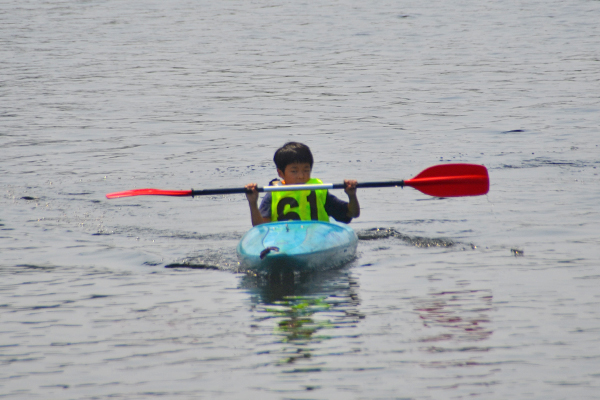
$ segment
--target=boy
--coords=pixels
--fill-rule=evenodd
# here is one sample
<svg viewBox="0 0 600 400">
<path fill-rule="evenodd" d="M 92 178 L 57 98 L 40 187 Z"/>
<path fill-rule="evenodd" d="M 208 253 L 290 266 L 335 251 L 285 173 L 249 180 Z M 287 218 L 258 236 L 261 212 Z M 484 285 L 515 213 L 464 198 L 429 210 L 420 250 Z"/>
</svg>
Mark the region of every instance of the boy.
<svg viewBox="0 0 600 400">
<path fill-rule="evenodd" d="M 263 199 L 259 209 L 257 183 L 250 183 L 244 187 L 253 192 L 246 194 L 250 206 L 251 216 L 253 226 L 269 222 L 291 220 L 314 220 L 329 221 L 329 216 L 340 222 L 348 223 L 360 215 L 360 208 L 356 193 L 357 180 L 344 180 L 345 190 L 350 202 L 343 201 L 330 194 L 327 190 L 321 190 L 311 191 L 307 196 L 306 191 L 268 192 Z M 308 146 L 295 142 L 289 142 L 275 152 L 274 159 L 278 174 L 282 181 L 274 179 L 270 184 L 312 184 L 323 183 L 317 179 L 311 179 L 311 174 L 313 163 L 313 156 Z"/>
</svg>

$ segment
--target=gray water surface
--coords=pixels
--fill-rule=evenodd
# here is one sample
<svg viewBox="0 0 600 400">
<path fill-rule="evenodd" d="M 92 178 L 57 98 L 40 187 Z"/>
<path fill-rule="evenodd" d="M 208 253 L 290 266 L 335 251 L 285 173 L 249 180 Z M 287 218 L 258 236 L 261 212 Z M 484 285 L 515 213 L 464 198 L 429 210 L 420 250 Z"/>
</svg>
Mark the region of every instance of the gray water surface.
<svg viewBox="0 0 600 400">
<path fill-rule="evenodd" d="M 0 6 L 0 397 L 10 399 L 206 398 L 321 399 L 600 399 L 600 177 L 600 2 L 596 1 L 319 1 L 307 3 L 280 1 L 5 1 Z M 276 176 L 272 153 L 289 139 L 308 143 L 316 159 L 312 175 L 328 182 L 410 179 L 428 166 L 453 162 L 484 164 L 489 170 L 492 187 L 488 196 L 436 199 L 409 188 L 359 190 L 362 216 L 351 223 L 360 237 L 357 259 L 344 268 L 294 279 L 264 279 L 240 273 L 234 248 L 251 223 L 244 195 L 187 198 L 146 197 L 106 200 L 105 193 L 145 187 L 180 190 L 243 186 L 252 181 L 263 185 Z"/>
</svg>

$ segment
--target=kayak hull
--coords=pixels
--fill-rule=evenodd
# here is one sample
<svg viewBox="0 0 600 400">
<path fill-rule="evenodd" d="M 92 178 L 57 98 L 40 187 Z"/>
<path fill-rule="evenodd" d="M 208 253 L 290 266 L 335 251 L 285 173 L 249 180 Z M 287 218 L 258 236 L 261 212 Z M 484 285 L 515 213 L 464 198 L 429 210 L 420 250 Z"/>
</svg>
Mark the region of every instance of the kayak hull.
<svg viewBox="0 0 600 400">
<path fill-rule="evenodd" d="M 356 234 L 353 229 L 343 224 L 314 221 L 287 221 L 262 224 L 253 228 L 244 235 L 238 244 L 237 252 L 242 268 L 248 271 L 267 274 L 287 272 L 309 272 L 340 267 L 355 257 L 358 240 Z"/>
</svg>

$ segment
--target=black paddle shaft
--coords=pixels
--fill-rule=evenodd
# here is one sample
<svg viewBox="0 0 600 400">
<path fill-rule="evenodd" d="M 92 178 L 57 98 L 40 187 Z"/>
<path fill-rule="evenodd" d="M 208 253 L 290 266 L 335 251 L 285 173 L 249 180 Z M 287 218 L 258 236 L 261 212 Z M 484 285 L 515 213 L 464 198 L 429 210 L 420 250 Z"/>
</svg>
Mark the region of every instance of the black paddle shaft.
<svg viewBox="0 0 600 400">
<path fill-rule="evenodd" d="M 191 195 L 192 197 L 196 196 L 215 195 L 225 195 L 243 193 L 252 193 L 244 188 L 223 188 L 221 189 L 216 189 L 194 190 L 192 188 Z M 356 188 L 367 188 L 390 187 L 404 187 L 404 180 L 400 181 L 372 182 L 358 183 Z M 333 184 L 332 189 L 344 189 L 346 185 L 342 184 Z M 257 192 L 266 192 L 262 187 L 257 187 Z"/>
</svg>

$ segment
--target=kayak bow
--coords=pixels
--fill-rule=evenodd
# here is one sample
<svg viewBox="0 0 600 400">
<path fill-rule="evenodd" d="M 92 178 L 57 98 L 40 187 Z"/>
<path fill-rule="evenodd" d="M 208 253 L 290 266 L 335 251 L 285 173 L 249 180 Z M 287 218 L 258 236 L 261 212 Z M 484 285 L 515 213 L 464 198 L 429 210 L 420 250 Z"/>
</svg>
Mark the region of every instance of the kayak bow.
<svg viewBox="0 0 600 400">
<path fill-rule="evenodd" d="M 251 229 L 243 236 L 237 247 L 237 253 L 242 267 L 249 271 L 268 274 L 288 271 L 299 272 L 309 272 L 340 267 L 355 257 L 358 239 L 353 229 L 344 224 L 315 221 L 288 221 L 262 224 Z"/>
</svg>

